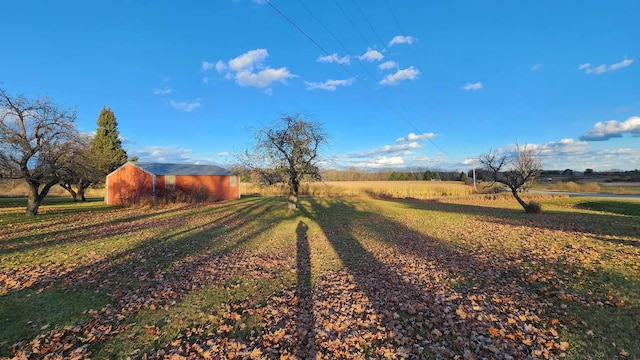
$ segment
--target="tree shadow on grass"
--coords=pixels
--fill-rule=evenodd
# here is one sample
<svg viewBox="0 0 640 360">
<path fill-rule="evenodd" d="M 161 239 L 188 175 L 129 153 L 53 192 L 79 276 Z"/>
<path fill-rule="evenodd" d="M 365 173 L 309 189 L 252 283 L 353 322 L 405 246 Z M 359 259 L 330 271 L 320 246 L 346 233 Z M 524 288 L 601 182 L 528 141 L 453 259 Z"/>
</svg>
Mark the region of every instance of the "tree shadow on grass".
<svg viewBox="0 0 640 360">
<path fill-rule="evenodd" d="M 518 268 L 482 254 L 467 253 L 449 242 L 420 233 L 371 209 L 358 208 L 350 202 L 332 199 L 319 200 L 309 199 L 310 207 L 307 215 L 318 223 L 350 274 L 354 277 L 358 289 L 363 292 L 381 319 L 382 336 L 373 346 L 372 351 L 380 356 L 379 350 L 393 348 L 396 355 L 404 354 L 413 357 L 451 356 L 468 354 L 476 356 L 501 357 L 507 356 L 528 357 L 537 349 L 526 344 L 534 339 L 526 336 L 518 338 L 515 334 L 522 334 L 524 329 L 536 329 L 538 337 L 553 342 L 554 336 L 545 311 L 552 306 L 552 294 L 548 297 L 538 292 L 537 286 L 530 284 Z M 547 350 L 557 357 L 559 349 L 552 347 Z"/>
<path fill-rule="evenodd" d="M 468 204 L 449 203 L 445 201 L 432 201 L 391 199 L 388 200 L 408 209 L 412 209 L 470 215 L 484 218 L 491 222 L 516 226 L 538 227 L 542 229 L 579 232 L 587 234 L 631 236 L 640 234 L 640 224 L 633 217 L 602 213 L 593 213 L 562 211 L 544 211 L 540 214 L 527 214 L 522 209 L 493 207 L 491 201 L 487 201 L 487 206 L 472 205 Z"/>
<path fill-rule="evenodd" d="M 62 244 L 80 243 L 108 238 L 150 228 L 161 217 L 175 217 L 183 213 L 188 213 L 196 209 L 216 209 L 213 211 L 223 211 L 230 208 L 243 206 L 237 203 L 228 202 L 219 204 L 190 204 L 158 210 L 134 209 L 100 209 L 88 211 L 90 216 L 82 216 L 81 220 L 85 225 L 73 226 L 64 226 L 78 219 L 66 217 L 51 223 L 44 223 L 42 227 L 65 227 L 60 230 L 31 230 L 28 235 L 16 236 L 9 235 L 7 239 L 0 241 L 0 256 L 8 254 L 36 249 L 41 249 Z M 49 214 L 60 215 L 66 210 L 62 209 Z M 67 214 L 74 214 L 80 211 L 73 210 Z M 116 212 L 116 217 L 107 216 Z M 96 217 L 104 219 L 95 222 Z"/>
<path fill-rule="evenodd" d="M 32 285 L 41 289 L 38 293 L 30 289 L 24 289 L 4 295 L 19 298 L 29 292 L 30 301 L 37 303 L 54 293 L 62 291 L 78 291 L 82 289 L 90 289 L 101 295 L 90 321 L 79 326 L 84 330 L 70 335 L 77 345 L 81 344 L 80 338 L 88 335 L 82 331 L 91 331 L 93 326 L 108 324 L 116 329 L 123 329 L 134 314 L 152 305 L 159 307 L 171 305 L 188 293 L 216 283 L 223 282 L 235 273 L 245 271 L 250 277 L 251 271 L 260 272 L 259 264 L 237 264 L 227 256 L 242 248 L 260 234 L 279 223 L 288 219 L 294 215 L 273 218 L 268 214 L 283 206 L 282 202 L 268 200 L 247 202 L 243 207 L 221 214 L 213 210 L 208 216 L 207 209 L 202 209 L 201 221 L 174 229 L 169 228 L 166 235 L 146 239 L 132 248 L 107 257 L 101 260 L 46 279 L 40 283 L 36 282 Z M 46 339 L 49 330 L 66 324 L 57 320 L 55 314 L 70 312 L 63 302 L 47 310 L 53 315 L 40 321 L 51 321 L 41 334 Z M 116 335 L 104 333 L 93 342 L 90 348 L 99 348 L 101 343 Z M 20 303 L 2 302 L 7 307 L 2 311 L 9 313 L 19 310 Z M 11 343 L 0 346 L 0 355 L 6 354 Z M 30 340 L 6 334 L 8 341 Z M 111 305 L 103 307 L 104 294 L 110 299 Z M 33 328 L 31 333 L 35 336 L 40 328 Z M 261 217 L 266 214 L 268 221 L 262 221 Z M 246 265 L 255 269 L 240 268 Z M 64 353 L 74 350 L 75 346 Z M 22 346 L 29 347 L 25 342 Z"/>
<path fill-rule="evenodd" d="M 304 221 L 299 221 L 296 231 L 296 271 L 297 279 L 296 294 L 298 301 L 298 312 L 296 321 L 297 327 L 296 331 L 299 337 L 295 352 L 299 359 L 316 359 L 315 331 L 313 325 L 315 322 L 315 318 L 313 310 L 312 287 L 311 278 L 311 254 L 308 237 L 308 226 Z"/>
</svg>

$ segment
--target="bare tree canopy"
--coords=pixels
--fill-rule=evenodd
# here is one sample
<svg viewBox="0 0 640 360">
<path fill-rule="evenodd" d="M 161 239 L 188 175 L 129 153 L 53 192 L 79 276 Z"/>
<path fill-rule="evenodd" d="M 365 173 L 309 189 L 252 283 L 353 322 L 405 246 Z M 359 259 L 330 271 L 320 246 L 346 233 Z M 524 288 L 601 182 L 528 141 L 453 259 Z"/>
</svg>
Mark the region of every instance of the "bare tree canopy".
<svg viewBox="0 0 640 360">
<path fill-rule="evenodd" d="M 244 166 L 259 176 L 261 183 L 272 184 L 285 181 L 289 186 L 289 209 L 296 210 L 297 206 L 300 184 L 304 179 L 321 180 L 321 175 L 318 163 L 320 159 L 319 149 L 327 142 L 327 137 L 320 123 L 309 119 L 305 116 L 300 114 L 283 115 L 268 128 L 260 129 L 255 132 L 255 143 L 251 151 L 246 151 L 241 158 Z"/>
<path fill-rule="evenodd" d="M 527 213 L 539 212 L 539 208 L 522 200 L 519 195 L 519 191 L 523 190 L 532 184 L 535 179 L 540 173 L 542 169 L 541 163 L 537 156 L 526 144 L 521 147 L 516 141 L 516 149 L 515 154 L 498 154 L 494 151 L 481 155 L 480 160 L 486 170 L 491 173 L 493 181 L 506 185 L 511 191 L 514 197 Z"/>
<path fill-rule="evenodd" d="M 76 117 L 75 111 L 64 108 L 54 103 L 46 96 L 34 99 L 30 99 L 22 95 L 13 96 L 6 93 L 4 89 L 0 89 L 0 177 L 12 179 L 24 179 L 29 186 L 29 192 L 26 215 L 36 215 L 40 204 L 47 194 L 50 188 L 58 183 L 65 166 L 65 162 L 69 160 L 67 155 L 77 133 L 74 125 Z"/>
<path fill-rule="evenodd" d="M 61 172 L 59 185 L 68 191 L 75 201 L 86 201 L 85 194 L 86 189 L 93 185 L 104 181 L 104 176 L 97 166 L 96 161 L 90 149 L 92 138 L 89 136 L 78 136 L 78 140 L 70 144 L 68 152 L 66 156 L 68 158 Z"/>
</svg>

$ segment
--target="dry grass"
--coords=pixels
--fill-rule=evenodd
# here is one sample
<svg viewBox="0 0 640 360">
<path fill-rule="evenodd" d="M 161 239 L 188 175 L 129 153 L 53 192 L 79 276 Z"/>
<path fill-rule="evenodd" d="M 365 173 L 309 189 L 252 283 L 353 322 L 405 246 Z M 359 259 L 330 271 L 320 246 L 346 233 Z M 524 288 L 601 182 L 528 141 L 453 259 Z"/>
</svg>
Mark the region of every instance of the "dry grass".
<svg viewBox="0 0 640 360">
<path fill-rule="evenodd" d="M 26 197 L 29 190 L 27 184 L 22 180 L 0 180 L 0 197 Z M 66 190 L 59 186 L 54 186 L 49 190 L 48 196 L 57 197 L 70 197 L 70 194 Z M 85 197 L 104 197 L 105 189 L 103 188 L 88 188 L 85 193 Z"/>
<path fill-rule="evenodd" d="M 358 197 L 393 198 L 431 199 L 440 197 L 463 196 L 473 195 L 473 188 L 460 182 L 402 181 L 336 181 L 334 182 L 316 182 L 303 184 L 301 188 L 301 196 L 330 197 Z M 249 183 L 243 183 L 241 190 L 242 195 L 258 194 L 265 196 L 285 196 L 289 190 L 285 185 L 265 186 Z"/>
<path fill-rule="evenodd" d="M 601 188 L 597 182 L 577 183 L 569 181 L 570 182 L 557 182 L 549 185 L 547 189 L 551 190 L 577 192 L 595 193 L 600 192 Z"/>
<path fill-rule="evenodd" d="M 79 205 L 63 198 L 49 199 L 40 216 L 24 217 L 18 208 L 0 207 L 0 233 L 0 357 L 49 358 L 222 358 L 232 353 L 238 358 L 484 358 L 550 358 L 591 359 L 640 358 L 640 345 L 637 340 L 640 323 L 638 202 L 569 198 L 544 202 L 543 214 L 526 214 L 510 196 L 482 195 L 473 197 L 448 197 L 432 201 L 355 198 L 303 198 L 299 213 L 286 211 L 286 199 L 259 196 L 211 204 L 178 205 L 155 209 L 109 207 L 97 201 Z"/>
</svg>

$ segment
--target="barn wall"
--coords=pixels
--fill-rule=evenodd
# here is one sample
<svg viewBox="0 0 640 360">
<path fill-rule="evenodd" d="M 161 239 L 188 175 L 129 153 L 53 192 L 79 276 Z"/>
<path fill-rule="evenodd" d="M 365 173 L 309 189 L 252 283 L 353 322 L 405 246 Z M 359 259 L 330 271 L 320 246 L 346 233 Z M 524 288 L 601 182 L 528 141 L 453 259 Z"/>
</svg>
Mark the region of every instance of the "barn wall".
<svg viewBox="0 0 640 360">
<path fill-rule="evenodd" d="M 212 200 L 227 200 L 239 198 L 239 179 L 236 179 L 236 186 L 230 186 L 230 176 L 195 175 L 175 175 L 175 188 L 188 193 L 194 191 L 200 190 L 202 188 L 206 189 Z M 164 189 L 164 178 L 162 181 L 162 186 Z"/>
<path fill-rule="evenodd" d="M 131 164 L 126 164 L 108 175 L 106 181 L 107 184 L 106 199 L 107 204 L 114 205 L 130 203 L 139 201 L 146 197 L 153 197 L 153 176 Z"/>
</svg>

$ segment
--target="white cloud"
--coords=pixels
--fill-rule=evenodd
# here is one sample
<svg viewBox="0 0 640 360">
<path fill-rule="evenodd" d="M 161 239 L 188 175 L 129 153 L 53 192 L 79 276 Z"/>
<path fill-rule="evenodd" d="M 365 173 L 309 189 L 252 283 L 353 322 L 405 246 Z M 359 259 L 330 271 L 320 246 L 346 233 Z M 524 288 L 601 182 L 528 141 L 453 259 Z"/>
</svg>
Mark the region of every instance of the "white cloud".
<svg viewBox="0 0 640 360">
<path fill-rule="evenodd" d="M 202 71 L 207 71 L 213 68 L 214 66 L 214 64 L 210 62 L 204 61 L 202 61 L 201 68 Z"/>
<path fill-rule="evenodd" d="M 468 83 L 464 86 L 461 88 L 464 89 L 466 91 L 476 91 L 484 88 L 481 82 L 477 82 L 475 83 Z"/>
<path fill-rule="evenodd" d="M 254 69 L 254 67 L 260 67 L 264 61 L 269 55 L 267 49 L 257 49 L 255 50 L 251 50 L 246 53 L 239 56 L 233 59 L 229 60 L 228 65 L 231 70 L 237 71 L 248 70 L 250 71 Z"/>
<path fill-rule="evenodd" d="M 640 136 L 640 116 L 633 116 L 622 122 L 611 120 L 602 122 L 598 122 L 588 131 L 580 137 L 581 140 L 590 141 L 604 141 L 613 138 L 619 138 L 625 133 L 633 134 L 636 136 Z"/>
<path fill-rule="evenodd" d="M 366 161 L 356 162 L 351 165 L 357 168 L 372 168 L 370 169 L 381 168 L 392 167 L 399 166 L 405 164 L 404 159 L 400 156 L 396 156 L 388 157 L 383 156 Z"/>
<path fill-rule="evenodd" d="M 401 137 L 397 139 L 396 138 L 396 142 L 405 142 L 412 141 L 427 140 L 435 137 L 435 133 L 425 133 L 418 135 L 413 133 L 409 133 L 406 137 Z"/>
<path fill-rule="evenodd" d="M 232 155 L 231 153 L 227 151 L 228 152 L 221 152 L 216 154 L 216 156 L 223 157 L 227 157 Z"/>
<path fill-rule="evenodd" d="M 350 56 L 348 55 L 343 56 L 345 57 L 340 58 L 337 53 L 332 53 L 334 54 L 323 56 L 319 56 L 316 60 L 317 62 L 330 63 L 335 62 L 341 64 L 350 64 Z"/>
<path fill-rule="evenodd" d="M 585 152 L 588 148 L 588 142 L 584 141 L 577 141 L 569 138 L 565 138 L 555 142 L 553 141 L 540 145 L 531 144 L 527 145 L 527 148 L 542 155 L 556 156 L 560 155 L 575 154 L 580 154 Z"/>
<path fill-rule="evenodd" d="M 236 83 L 242 86 L 249 86 L 261 88 L 266 88 L 275 82 L 280 82 L 285 83 L 286 79 L 298 77 L 293 74 L 285 67 L 276 69 L 263 65 L 269 55 L 267 49 L 255 49 L 247 52 L 237 57 L 230 60 L 226 63 L 219 61 L 215 64 L 216 71 L 224 74 L 224 79 L 235 79 Z M 271 96 L 272 89 L 269 89 L 264 92 Z"/>
<path fill-rule="evenodd" d="M 416 142 L 409 143 L 396 145 L 386 145 L 381 147 L 377 149 L 351 153 L 347 156 L 354 158 L 362 158 L 393 154 L 400 154 L 407 155 L 410 150 L 422 148 L 422 145 Z"/>
<path fill-rule="evenodd" d="M 193 101 L 187 101 L 177 102 L 173 100 L 169 101 L 174 109 L 181 110 L 186 112 L 190 112 L 196 109 L 201 106 L 200 99 L 197 99 Z"/>
<path fill-rule="evenodd" d="M 407 80 L 415 80 L 420 73 L 418 69 L 416 69 L 412 66 L 406 69 L 398 70 L 396 73 L 387 75 L 384 79 L 379 82 L 380 85 L 396 85 L 402 81 Z"/>
<path fill-rule="evenodd" d="M 386 61 L 386 62 L 379 64 L 378 67 L 381 70 L 387 70 L 392 69 L 397 67 L 397 63 L 394 61 Z"/>
<path fill-rule="evenodd" d="M 140 161 L 174 163 L 195 163 L 198 161 L 190 159 L 188 155 L 192 153 L 192 150 L 173 146 L 149 146 L 141 150 L 135 150 L 131 151 L 131 155 L 138 157 Z"/>
<path fill-rule="evenodd" d="M 612 64 L 608 66 L 604 64 L 594 67 L 589 63 L 580 64 L 578 67 L 579 70 L 584 70 L 588 74 L 594 74 L 598 75 L 607 72 L 618 70 L 631 65 L 635 61 L 632 59 L 625 59 L 620 62 Z"/>
<path fill-rule="evenodd" d="M 395 44 L 411 44 L 418 40 L 417 39 L 411 36 L 396 35 L 389 43 L 388 46 L 390 47 L 394 45 Z"/>
<path fill-rule="evenodd" d="M 227 69 L 227 65 L 223 62 L 224 61 L 218 60 L 215 65 L 215 68 L 218 73 L 222 73 L 223 71 Z"/>
<path fill-rule="evenodd" d="M 335 91 L 338 86 L 347 86 L 352 85 L 353 79 L 335 80 L 330 79 L 324 82 L 310 82 L 304 81 L 307 86 L 307 90 L 322 89 L 322 90 Z"/>
<path fill-rule="evenodd" d="M 462 161 L 462 164 L 467 165 L 472 165 L 478 162 L 478 160 L 473 158 L 469 158 Z"/>
<path fill-rule="evenodd" d="M 209 80 L 207 76 L 203 77 L 202 81 L 204 84 L 208 84 L 209 82 Z"/>
<path fill-rule="evenodd" d="M 368 48 L 368 49 L 363 55 L 357 56 L 358 59 L 363 60 L 370 61 L 368 62 L 378 61 L 382 60 L 385 56 L 380 52 L 374 49 Z"/>
<path fill-rule="evenodd" d="M 250 86 L 262 88 L 269 86 L 272 83 L 277 81 L 282 82 L 289 78 L 295 78 L 297 76 L 289 72 L 285 66 L 279 69 L 267 68 L 256 73 L 253 73 L 248 70 L 243 70 L 236 73 L 235 79 L 238 84 L 242 86 Z"/>
<path fill-rule="evenodd" d="M 170 94 L 172 91 L 172 89 L 168 87 L 164 87 L 166 88 L 160 89 L 153 88 L 153 94 L 156 95 L 163 95 Z"/>
<path fill-rule="evenodd" d="M 540 63 L 535 63 L 535 64 L 531 66 L 530 70 L 532 71 L 536 71 L 540 69 L 542 66 L 542 64 Z"/>
</svg>

